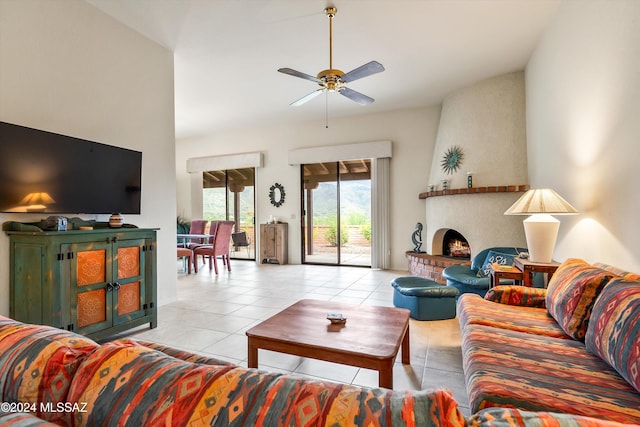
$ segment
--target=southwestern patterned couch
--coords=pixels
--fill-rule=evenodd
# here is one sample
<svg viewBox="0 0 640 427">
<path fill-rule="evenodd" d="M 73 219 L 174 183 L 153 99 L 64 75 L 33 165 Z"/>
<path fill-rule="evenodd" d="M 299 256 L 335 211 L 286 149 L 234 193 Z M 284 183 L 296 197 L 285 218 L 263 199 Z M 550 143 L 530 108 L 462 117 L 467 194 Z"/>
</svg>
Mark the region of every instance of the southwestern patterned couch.
<svg viewBox="0 0 640 427">
<path fill-rule="evenodd" d="M 529 288 L 518 286 L 498 286 L 489 291 L 484 299 L 475 294 L 464 294 L 458 300 L 457 311 L 463 337 L 462 346 L 465 377 L 472 412 L 492 407 L 519 408 L 526 411 L 544 411 L 572 414 L 626 423 L 640 424 L 640 280 L 640 276 L 602 264 L 591 265 L 582 260 L 570 259 L 562 263 L 545 289 Z"/>
<path fill-rule="evenodd" d="M 533 412 L 507 408 L 487 408 L 468 418 L 463 416 L 451 394 L 445 390 L 421 391 L 398 391 L 350 386 L 237 367 L 224 361 L 205 357 L 151 343 L 122 340 L 101 345 L 73 333 L 45 326 L 23 324 L 0 316 L 0 423 L 4 426 L 208 426 L 333 426 L 524 427 L 556 426 L 577 427 L 623 427 L 622 424 L 585 417 L 546 412 Z"/>
<path fill-rule="evenodd" d="M 29 426 L 57 424 L 75 426 L 260 426 L 426 426 L 463 427 L 467 423 L 450 392 L 443 390 L 411 392 L 351 386 L 238 367 L 221 360 L 212 359 L 150 343 L 121 340 L 100 345 L 89 339 L 70 332 L 45 326 L 23 324 L 0 316 L 0 425 Z"/>
</svg>

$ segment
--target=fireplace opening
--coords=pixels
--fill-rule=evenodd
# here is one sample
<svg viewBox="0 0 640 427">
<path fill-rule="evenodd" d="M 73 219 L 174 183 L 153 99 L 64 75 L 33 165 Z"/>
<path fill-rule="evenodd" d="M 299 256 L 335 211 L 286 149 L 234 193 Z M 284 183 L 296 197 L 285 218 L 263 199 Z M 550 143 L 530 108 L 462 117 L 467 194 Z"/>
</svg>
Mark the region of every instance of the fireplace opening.
<svg viewBox="0 0 640 427">
<path fill-rule="evenodd" d="M 470 245 L 463 235 L 455 230 L 450 229 L 445 232 L 442 245 L 442 254 L 449 257 L 456 258 L 470 259 L 471 257 Z"/>
</svg>

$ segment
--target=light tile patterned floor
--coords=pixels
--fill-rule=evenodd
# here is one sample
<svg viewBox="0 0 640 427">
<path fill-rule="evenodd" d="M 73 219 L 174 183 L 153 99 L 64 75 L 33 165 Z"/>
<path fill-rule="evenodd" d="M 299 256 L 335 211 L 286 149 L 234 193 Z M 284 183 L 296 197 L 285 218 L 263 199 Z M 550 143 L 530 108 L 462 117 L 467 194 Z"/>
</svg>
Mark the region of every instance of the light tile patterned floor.
<svg viewBox="0 0 640 427">
<path fill-rule="evenodd" d="M 297 301 L 306 298 L 385 306 L 392 306 L 392 290 L 390 280 L 407 272 L 371 270 L 366 268 L 299 265 L 258 265 L 253 262 L 232 260 L 232 272 L 223 271 L 217 276 L 205 267 L 196 274 L 187 275 L 182 270 L 182 263 L 178 263 L 178 301 L 159 307 L 158 327 L 152 330 L 146 329 L 135 331 L 131 336 L 227 360 L 242 366 L 247 366 L 247 339 L 244 331 Z M 394 369 L 394 389 L 411 389 L 415 390 L 444 387 L 451 390 L 465 413 L 469 413 L 462 366 L 460 329 L 456 319 L 440 321 L 412 321 L 410 325 L 411 365 L 401 365 L 399 354 Z M 376 371 L 261 350 L 258 365 L 262 369 L 326 379 L 338 382 L 377 387 L 378 375 Z"/>
</svg>

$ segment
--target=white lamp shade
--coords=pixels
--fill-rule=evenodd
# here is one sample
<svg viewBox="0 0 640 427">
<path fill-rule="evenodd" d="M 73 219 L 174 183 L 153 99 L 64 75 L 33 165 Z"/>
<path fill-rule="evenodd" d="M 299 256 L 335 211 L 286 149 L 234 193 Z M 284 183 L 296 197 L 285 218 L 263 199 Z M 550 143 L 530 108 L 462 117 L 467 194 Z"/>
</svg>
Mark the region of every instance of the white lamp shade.
<svg viewBox="0 0 640 427">
<path fill-rule="evenodd" d="M 509 215 L 551 214 L 557 215 L 560 214 L 577 214 L 578 212 L 573 206 L 551 189 L 531 189 L 522 195 L 504 214 Z"/>
</svg>

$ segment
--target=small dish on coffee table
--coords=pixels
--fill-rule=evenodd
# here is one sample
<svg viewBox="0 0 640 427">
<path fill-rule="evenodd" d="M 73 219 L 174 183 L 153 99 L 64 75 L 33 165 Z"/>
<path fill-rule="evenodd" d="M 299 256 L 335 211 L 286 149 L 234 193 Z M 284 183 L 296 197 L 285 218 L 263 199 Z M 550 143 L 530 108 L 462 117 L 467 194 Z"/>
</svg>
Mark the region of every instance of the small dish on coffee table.
<svg viewBox="0 0 640 427">
<path fill-rule="evenodd" d="M 345 317 L 340 313 L 331 312 L 327 314 L 327 319 L 331 321 L 332 324 L 345 323 L 347 319 L 346 317 Z"/>
</svg>

